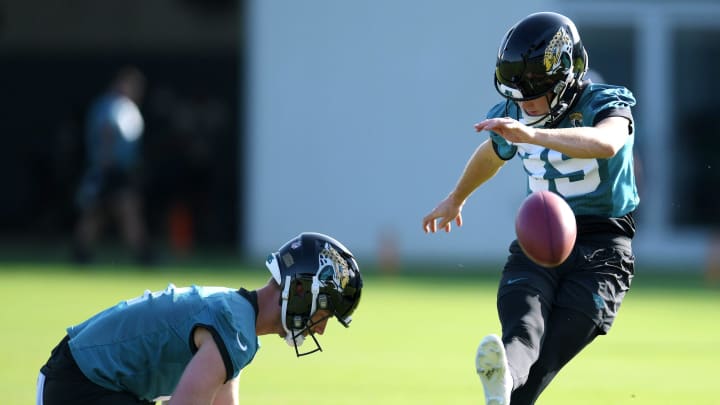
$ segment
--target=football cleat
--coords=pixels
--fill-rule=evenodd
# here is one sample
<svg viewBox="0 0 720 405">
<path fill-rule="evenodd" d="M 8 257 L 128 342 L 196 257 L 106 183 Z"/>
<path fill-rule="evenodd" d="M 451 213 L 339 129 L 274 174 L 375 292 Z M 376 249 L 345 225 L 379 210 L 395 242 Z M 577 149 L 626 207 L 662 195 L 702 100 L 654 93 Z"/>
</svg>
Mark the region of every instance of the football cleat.
<svg viewBox="0 0 720 405">
<path fill-rule="evenodd" d="M 477 373 L 483 385 L 485 395 L 486 405 L 509 405 L 512 386 L 512 378 L 509 372 L 504 346 L 501 340 L 498 336 L 491 334 L 482 339 L 478 347 L 475 360 Z"/>
</svg>

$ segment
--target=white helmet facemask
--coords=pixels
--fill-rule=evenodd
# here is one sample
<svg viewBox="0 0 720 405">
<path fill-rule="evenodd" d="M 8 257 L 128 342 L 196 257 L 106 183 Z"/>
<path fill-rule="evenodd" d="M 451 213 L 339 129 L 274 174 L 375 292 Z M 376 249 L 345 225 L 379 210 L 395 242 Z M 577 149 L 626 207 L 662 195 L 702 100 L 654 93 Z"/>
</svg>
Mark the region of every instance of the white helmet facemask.
<svg viewBox="0 0 720 405">
<path fill-rule="evenodd" d="M 281 296 L 281 314 L 282 326 L 286 333 L 284 339 L 289 346 L 294 348 L 298 357 L 310 354 L 319 351 L 323 350 L 311 329 L 314 325 L 327 319 L 312 320 L 318 309 L 318 301 L 323 309 L 328 309 L 329 303 L 328 297 L 324 294 L 320 294 L 320 288 L 325 285 L 318 277 L 319 272 L 327 266 L 322 264 L 322 257 L 321 262 L 317 272 L 312 278 L 310 291 L 311 295 L 311 305 L 310 310 L 305 317 L 298 315 L 292 317 L 292 324 L 288 326 L 288 307 L 290 299 L 290 286 L 294 284 L 291 276 L 286 276 Z M 313 340 L 315 344 L 315 348 L 303 353 L 297 349 L 304 344 L 306 332 Z"/>
</svg>

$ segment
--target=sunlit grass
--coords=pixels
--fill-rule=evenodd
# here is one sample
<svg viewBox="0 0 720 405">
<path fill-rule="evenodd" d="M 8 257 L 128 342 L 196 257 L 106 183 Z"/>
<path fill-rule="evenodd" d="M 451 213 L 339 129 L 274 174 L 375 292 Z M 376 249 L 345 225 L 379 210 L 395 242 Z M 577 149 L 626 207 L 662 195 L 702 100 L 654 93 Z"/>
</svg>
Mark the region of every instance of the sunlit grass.
<svg viewBox="0 0 720 405">
<path fill-rule="evenodd" d="M 324 352 L 298 359 L 284 341 L 275 336 L 262 336 L 260 352 L 241 376 L 241 404 L 481 404 L 482 389 L 474 373 L 473 358 L 477 342 L 484 334 L 500 332 L 495 307 L 496 277 L 449 274 L 445 277 L 396 275 L 387 277 L 372 271 L 366 275 L 366 286 L 361 304 L 349 329 L 333 323 L 320 339 Z M 601 337 L 569 364 L 545 392 L 537 404 L 687 404 L 717 405 L 716 366 L 720 360 L 719 289 L 704 287 L 698 280 L 679 277 L 651 278 L 637 278 L 608 337 Z M 0 324 L 4 325 L 0 350 L 0 391 L 5 405 L 34 403 L 35 380 L 38 370 L 67 327 L 121 300 L 141 294 L 145 289 L 158 290 L 172 282 L 179 286 L 193 284 L 260 287 L 269 277 L 262 267 L 214 271 L 188 268 L 144 270 L 127 267 L 109 267 L 78 270 L 59 266 L 5 266 L 0 271 Z"/>
</svg>

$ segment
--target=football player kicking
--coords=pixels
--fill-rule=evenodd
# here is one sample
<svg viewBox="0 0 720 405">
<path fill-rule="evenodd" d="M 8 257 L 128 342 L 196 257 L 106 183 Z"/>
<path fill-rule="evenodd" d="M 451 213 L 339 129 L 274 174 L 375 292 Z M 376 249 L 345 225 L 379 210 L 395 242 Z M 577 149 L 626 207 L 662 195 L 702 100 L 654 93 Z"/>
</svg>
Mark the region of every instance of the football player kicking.
<svg viewBox="0 0 720 405">
<path fill-rule="evenodd" d="M 38 378 L 37 405 L 75 404 L 100 404 L 107 405 L 152 404 L 160 400 L 169 400 L 170 405 L 185 404 L 229 405 L 238 403 L 239 372 L 253 360 L 259 346 L 258 335 L 279 334 L 293 347 L 298 357 L 321 350 L 316 334 L 322 335 L 329 318 L 334 316 L 346 328 L 359 302 L 363 283 L 357 263 L 351 252 L 338 241 L 326 235 L 306 232 L 292 239 L 268 257 L 266 264 L 272 276 L 265 286 L 255 291 L 218 287 L 193 287 L 179 288 L 171 285 L 163 291 L 147 292 L 142 296 L 122 302 L 67 330 L 67 334 L 53 351 Z M 316 345 L 302 354 L 299 347 L 309 335 Z"/>
<path fill-rule="evenodd" d="M 500 45 L 495 73 L 495 88 L 505 100 L 491 108 L 486 119 L 475 125 L 476 132 L 487 131 L 490 137 L 480 144 L 470 158 L 453 191 L 423 219 L 424 232 L 450 231 L 452 222 L 462 226 L 461 210 L 471 193 L 497 173 L 507 160 L 519 156 L 528 175 L 527 191 L 549 190 L 564 198 L 573 210 L 577 225 L 577 241 L 569 258 L 557 268 L 543 268 L 524 255 L 516 240 L 511 243 L 497 293 L 497 308 L 503 336 L 489 335 L 481 340 L 476 355 L 476 369 L 483 384 L 487 405 L 520 405 L 533 404 L 563 366 L 598 336 L 608 333 L 633 277 L 634 261 L 631 245 L 635 232 L 633 213 L 639 202 L 633 170 L 634 123 L 630 108 L 636 104 L 633 95 L 624 87 L 593 83 L 584 79 L 588 66 L 588 58 L 575 25 L 569 18 L 556 13 L 544 12 L 529 15 L 510 28 Z"/>
</svg>

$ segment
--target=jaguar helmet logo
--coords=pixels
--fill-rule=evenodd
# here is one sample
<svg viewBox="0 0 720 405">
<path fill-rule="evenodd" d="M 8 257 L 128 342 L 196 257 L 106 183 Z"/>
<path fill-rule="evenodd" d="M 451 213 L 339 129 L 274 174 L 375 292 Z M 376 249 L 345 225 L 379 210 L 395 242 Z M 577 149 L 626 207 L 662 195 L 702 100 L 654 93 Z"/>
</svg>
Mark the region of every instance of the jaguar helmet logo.
<svg viewBox="0 0 720 405">
<path fill-rule="evenodd" d="M 332 282 L 332 285 L 339 291 L 345 288 L 349 281 L 350 275 L 350 270 L 346 261 L 331 245 L 327 244 L 321 252 L 319 256 L 319 269 L 318 273 L 320 282 Z"/>
<path fill-rule="evenodd" d="M 563 69 L 570 69 L 572 64 L 571 58 L 573 46 L 571 38 L 563 26 L 555 34 L 545 50 L 544 57 L 544 66 L 547 73 L 553 74 Z"/>
<path fill-rule="evenodd" d="M 572 126 L 575 127 L 582 127 L 583 125 L 583 116 L 581 112 L 574 112 L 570 114 L 569 114 L 568 118 L 570 121 Z"/>
</svg>

